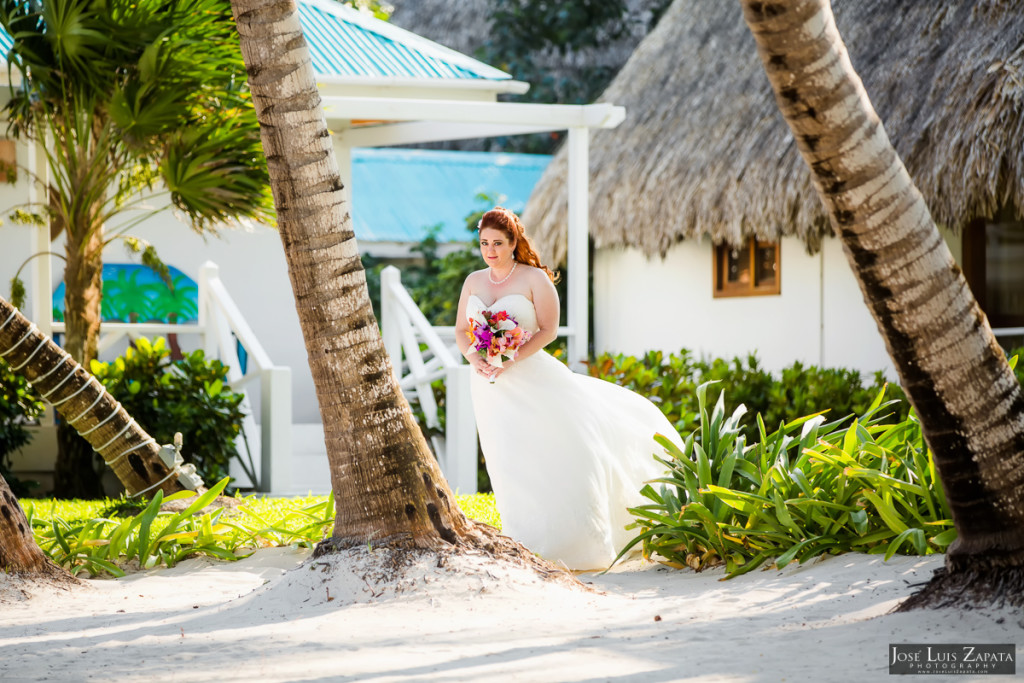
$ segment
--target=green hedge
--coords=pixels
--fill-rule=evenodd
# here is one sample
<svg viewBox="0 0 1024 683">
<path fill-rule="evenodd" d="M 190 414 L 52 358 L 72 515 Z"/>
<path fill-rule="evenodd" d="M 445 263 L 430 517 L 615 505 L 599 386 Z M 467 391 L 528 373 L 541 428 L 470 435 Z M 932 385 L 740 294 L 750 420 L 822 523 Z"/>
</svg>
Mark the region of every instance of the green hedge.
<svg viewBox="0 0 1024 683">
<path fill-rule="evenodd" d="M 628 388 L 647 397 L 655 403 L 681 433 L 691 430 L 699 416 L 697 389 L 702 383 L 717 382 L 708 387 L 708 401 L 716 403 L 721 392 L 726 391 L 725 409 L 730 415 L 741 404 L 748 409 L 739 424 L 747 438 L 755 436 L 755 416 L 759 414 L 770 429 L 805 415 L 826 410 L 832 419 L 863 412 L 887 383 L 881 373 L 876 373 L 868 382 L 856 369 L 808 367 L 798 361 L 783 369 L 777 378 L 761 367 L 755 354 L 731 359 L 695 359 L 689 350 L 683 349 L 667 356 L 662 351 L 651 351 L 639 358 L 631 356 L 602 354 L 589 364 L 589 374 Z M 890 420 L 897 421 L 905 418 L 909 411 L 909 404 L 899 386 L 890 385 L 887 393 L 894 402 L 889 408 Z"/>
</svg>

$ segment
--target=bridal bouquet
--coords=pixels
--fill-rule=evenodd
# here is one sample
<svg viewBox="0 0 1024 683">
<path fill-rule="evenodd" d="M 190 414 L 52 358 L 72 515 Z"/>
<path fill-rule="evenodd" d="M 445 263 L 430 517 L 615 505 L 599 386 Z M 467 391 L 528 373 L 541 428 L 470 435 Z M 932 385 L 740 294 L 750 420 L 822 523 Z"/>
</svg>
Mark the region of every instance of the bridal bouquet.
<svg viewBox="0 0 1024 683">
<path fill-rule="evenodd" d="M 492 365 L 501 368 L 503 359 L 514 360 L 519 350 L 531 337 L 531 333 L 520 327 L 517 321 L 505 311 L 492 312 L 484 310 L 474 316 L 470 316 L 470 328 L 466 333 L 470 340 L 472 346 L 480 356 L 484 358 Z"/>
</svg>

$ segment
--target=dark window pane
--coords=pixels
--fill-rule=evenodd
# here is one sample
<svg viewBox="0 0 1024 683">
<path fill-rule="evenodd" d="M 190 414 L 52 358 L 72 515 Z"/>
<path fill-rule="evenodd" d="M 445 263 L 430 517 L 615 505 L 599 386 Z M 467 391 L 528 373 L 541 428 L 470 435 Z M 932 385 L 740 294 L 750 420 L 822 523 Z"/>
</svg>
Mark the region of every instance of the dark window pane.
<svg viewBox="0 0 1024 683">
<path fill-rule="evenodd" d="M 1024 324 L 1024 222 L 1001 222 L 988 224 L 986 230 L 985 268 L 986 278 L 986 312 L 994 326 L 1016 326 Z"/>
<path fill-rule="evenodd" d="M 727 255 L 727 264 L 726 281 L 731 284 L 749 284 L 751 275 L 750 270 L 750 243 L 739 249 L 733 248 L 728 248 Z"/>
<path fill-rule="evenodd" d="M 758 243 L 755 256 L 755 281 L 757 286 L 774 286 L 776 282 L 777 274 L 776 244 L 767 243 Z"/>
</svg>

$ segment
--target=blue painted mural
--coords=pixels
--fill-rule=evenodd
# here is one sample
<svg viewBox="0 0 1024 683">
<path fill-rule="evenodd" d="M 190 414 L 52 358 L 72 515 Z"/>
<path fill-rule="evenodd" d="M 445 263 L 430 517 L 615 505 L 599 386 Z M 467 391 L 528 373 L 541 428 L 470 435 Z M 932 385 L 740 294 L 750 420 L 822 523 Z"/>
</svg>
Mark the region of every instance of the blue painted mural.
<svg viewBox="0 0 1024 683">
<path fill-rule="evenodd" d="M 102 322 L 154 322 L 181 323 L 196 322 L 198 318 L 198 288 L 195 281 L 174 267 L 168 267 L 173 290 L 149 267 L 137 264 L 105 263 L 103 269 Z M 65 287 L 63 282 L 54 291 L 52 300 L 54 321 L 64 321 Z"/>
</svg>

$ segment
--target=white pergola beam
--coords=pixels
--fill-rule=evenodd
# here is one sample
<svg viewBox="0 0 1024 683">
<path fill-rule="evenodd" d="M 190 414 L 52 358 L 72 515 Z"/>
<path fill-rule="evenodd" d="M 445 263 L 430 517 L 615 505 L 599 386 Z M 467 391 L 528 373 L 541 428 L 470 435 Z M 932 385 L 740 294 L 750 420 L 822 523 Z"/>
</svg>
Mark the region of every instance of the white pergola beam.
<svg viewBox="0 0 1024 683">
<path fill-rule="evenodd" d="M 467 122 L 448 122 L 416 121 L 346 129 L 337 134 L 342 145 L 350 147 L 371 147 L 421 143 L 463 139 L 469 139 L 551 132 L 563 129 L 559 127 L 528 125 L 496 124 L 486 124 Z"/>
<path fill-rule="evenodd" d="M 624 120 L 626 108 L 605 103 L 585 105 L 559 105 L 494 102 L 444 101 L 436 100 L 327 96 L 321 98 L 327 120 L 409 121 L 424 121 L 544 126 L 549 130 L 577 128 L 613 128 Z"/>
</svg>

